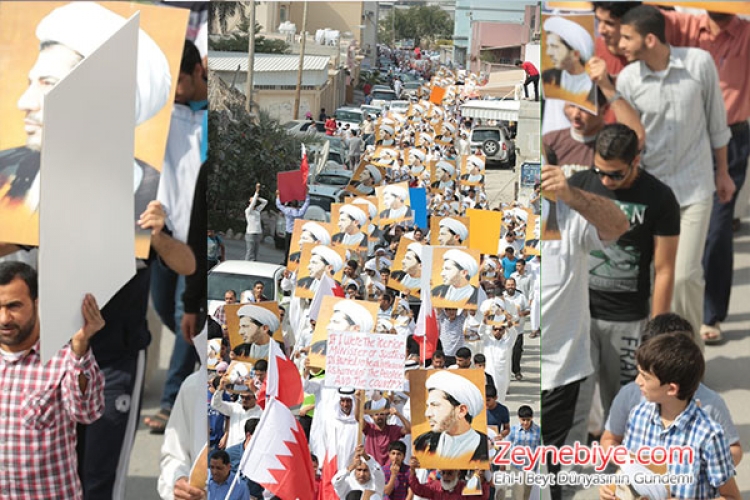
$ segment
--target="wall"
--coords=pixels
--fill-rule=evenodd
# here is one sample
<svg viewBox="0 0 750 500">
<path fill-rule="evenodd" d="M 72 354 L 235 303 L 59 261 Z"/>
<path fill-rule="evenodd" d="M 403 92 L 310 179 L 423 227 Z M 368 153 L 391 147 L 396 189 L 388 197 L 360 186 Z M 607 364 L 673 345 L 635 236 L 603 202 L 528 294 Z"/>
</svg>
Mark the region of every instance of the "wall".
<svg viewBox="0 0 750 500">
<path fill-rule="evenodd" d="M 313 35 L 319 29 L 329 28 L 342 32 L 351 32 L 361 46 L 362 31 L 356 26 L 364 24 L 362 17 L 364 10 L 362 2 L 312 2 L 308 3 L 308 10 L 306 31 Z M 304 2 L 291 2 L 290 21 L 297 25 L 298 31 L 302 29 Z"/>
</svg>

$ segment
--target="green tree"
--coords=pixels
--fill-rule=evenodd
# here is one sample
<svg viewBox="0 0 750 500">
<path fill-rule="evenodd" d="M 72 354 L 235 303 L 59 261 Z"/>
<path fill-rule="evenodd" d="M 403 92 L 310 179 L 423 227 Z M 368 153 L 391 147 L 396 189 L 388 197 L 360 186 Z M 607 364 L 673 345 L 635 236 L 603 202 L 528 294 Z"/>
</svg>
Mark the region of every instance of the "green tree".
<svg viewBox="0 0 750 500">
<path fill-rule="evenodd" d="M 242 33 L 237 33 L 214 40 L 209 39 L 210 50 L 237 52 L 248 52 L 249 28 L 247 21 L 244 21 L 238 25 L 238 30 Z M 268 39 L 258 33 L 263 29 L 260 24 L 256 22 L 255 31 L 255 49 L 256 53 L 270 53 L 285 54 L 290 52 L 290 47 L 284 40 Z"/>
<path fill-rule="evenodd" d="M 430 45 L 439 39 L 451 39 L 453 34 L 453 24 L 449 15 L 437 6 L 425 6 L 414 6 L 407 9 L 395 9 L 380 22 L 379 29 L 379 40 L 383 43 L 390 43 L 394 40 L 409 39 L 414 39 L 416 45 Z"/>
<path fill-rule="evenodd" d="M 245 8 L 248 2 L 209 2 L 209 26 L 213 29 L 218 27 L 221 34 L 227 32 L 228 21 L 232 18 L 238 15 L 241 22 L 245 22 L 247 19 Z"/>
<path fill-rule="evenodd" d="M 301 141 L 290 136 L 278 122 L 261 111 L 257 122 L 253 122 L 240 103 L 233 103 L 227 109 L 209 112 L 209 172 L 207 193 L 208 215 L 208 226 L 223 230 L 231 227 L 234 231 L 243 231 L 245 225 L 244 210 L 257 182 L 262 184 L 261 196 L 270 200 L 275 200 L 276 176 L 278 172 L 298 169 L 300 164 Z"/>
</svg>

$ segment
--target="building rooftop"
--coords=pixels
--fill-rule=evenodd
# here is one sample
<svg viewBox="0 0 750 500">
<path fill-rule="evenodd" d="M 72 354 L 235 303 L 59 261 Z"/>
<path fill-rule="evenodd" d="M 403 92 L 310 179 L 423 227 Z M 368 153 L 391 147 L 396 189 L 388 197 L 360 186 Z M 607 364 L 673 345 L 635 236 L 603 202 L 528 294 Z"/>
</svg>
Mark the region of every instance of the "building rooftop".
<svg viewBox="0 0 750 500">
<path fill-rule="evenodd" d="M 297 71 L 299 67 L 299 54 L 263 54 L 255 53 L 254 72 L 280 72 Z M 216 71 L 235 71 L 239 65 L 241 71 L 246 72 L 248 67 L 248 57 L 247 53 L 238 52 L 210 51 L 208 52 L 209 69 Z M 304 58 L 304 65 L 303 69 L 307 71 L 320 71 L 328 69 L 330 58 L 329 56 L 306 56 Z"/>
</svg>

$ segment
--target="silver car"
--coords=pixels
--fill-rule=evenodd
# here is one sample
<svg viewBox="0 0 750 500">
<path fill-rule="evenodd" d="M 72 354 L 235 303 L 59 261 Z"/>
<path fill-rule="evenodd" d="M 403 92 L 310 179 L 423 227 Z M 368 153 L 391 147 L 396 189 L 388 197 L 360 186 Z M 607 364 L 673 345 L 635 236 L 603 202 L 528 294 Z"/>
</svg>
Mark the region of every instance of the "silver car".
<svg viewBox="0 0 750 500">
<path fill-rule="evenodd" d="M 470 145 L 472 153 L 479 149 L 484 153 L 488 161 L 500 162 L 503 166 L 511 168 L 515 166 L 516 156 L 514 141 L 510 139 L 511 134 L 505 126 L 478 126 L 471 130 Z"/>
</svg>

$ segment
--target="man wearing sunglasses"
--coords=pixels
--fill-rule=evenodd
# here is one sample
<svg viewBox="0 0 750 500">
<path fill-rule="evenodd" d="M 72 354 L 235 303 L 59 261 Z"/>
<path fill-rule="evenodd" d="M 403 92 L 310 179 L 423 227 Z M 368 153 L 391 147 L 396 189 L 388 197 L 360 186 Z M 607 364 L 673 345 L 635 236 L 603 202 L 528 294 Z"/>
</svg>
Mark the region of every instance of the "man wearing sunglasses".
<svg viewBox="0 0 750 500">
<path fill-rule="evenodd" d="M 613 198 L 627 216 L 631 228 L 614 243 L 601 250 L 591 251 L 589 265 L 589 293 L 591 317 L 591 339 L 594 376 L 587 379 L 581 386 L 579 398 L 581 409 L 588 411 L 593 395 L 594 383 L 598 376 L 601 398 L 606 418 L 613 399 L 621 385 L 633 380 L 637 374 L 634 354 L 650 312 L 652 317 L 670 311 L 674 284 L 675 264 L 680 228 L 680 216 L 679 205 L 670 187 L 639 167 L 638 141 L 634 131 L 621 123 L 604 126 L 596 138 L 594 165 L 587 171 L 577 173 L 570 178 L 570 184 L 585 190 Z M 654 267 L 653 297 L 651 293 L 651 281 L 650 268 L 653 261 Z M 584 414 L 576 423 L 582 425 L 586 418 Z M 571 430 L 570 440 L 576 438 Z"/>
</svg>

